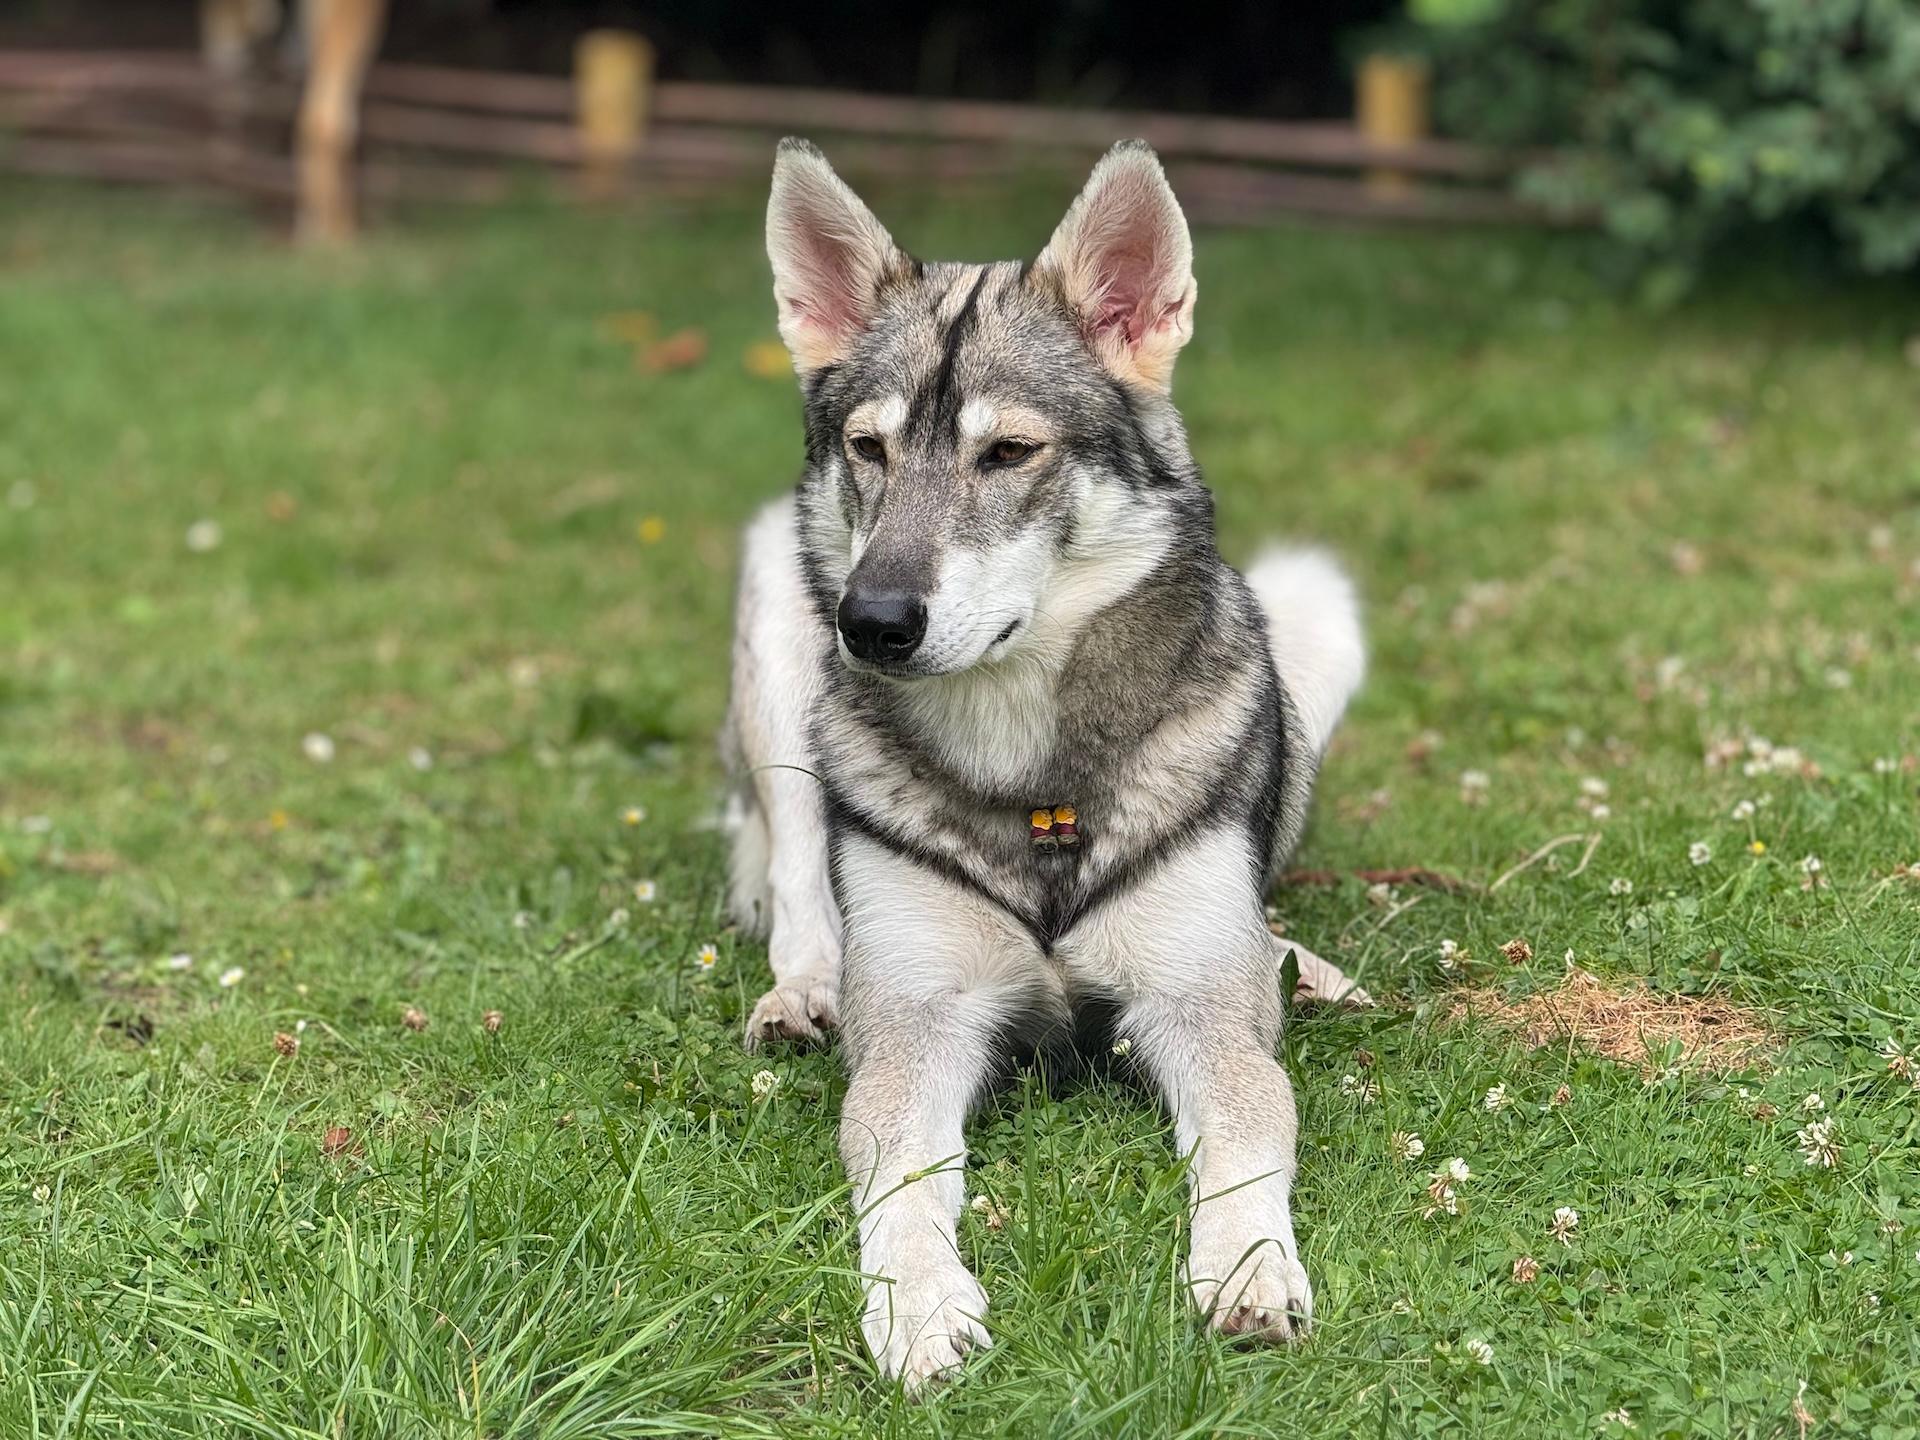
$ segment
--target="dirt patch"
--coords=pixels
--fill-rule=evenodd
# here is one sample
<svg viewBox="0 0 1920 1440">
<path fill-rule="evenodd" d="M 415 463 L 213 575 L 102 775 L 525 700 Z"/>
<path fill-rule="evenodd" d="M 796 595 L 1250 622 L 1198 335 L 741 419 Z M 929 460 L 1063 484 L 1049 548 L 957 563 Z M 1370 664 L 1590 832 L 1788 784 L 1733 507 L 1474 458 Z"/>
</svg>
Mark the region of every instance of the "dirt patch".
<svg viewBox="0 0 1920 1440">
<path fill-rule="evenodd" d="M 1473 1016 L 1522 1035 L 1531 1049 L 1570 1041 L 1582 1049 L 1645 1071 L 1664 1063 L 1677 1042 L 1679 1066 L 1721 1074 L 1764 1065 L 1783 1042 L 1759 1013 L 1716 996 L 1699 997 L 1661 993 L 1637 981 L 1613 987 L 1577 968 L 1552 989 L 1512 999 L 1487 986 L 1461 991 L 1448 1014 L 1451 1021 Z"/>
</svg>

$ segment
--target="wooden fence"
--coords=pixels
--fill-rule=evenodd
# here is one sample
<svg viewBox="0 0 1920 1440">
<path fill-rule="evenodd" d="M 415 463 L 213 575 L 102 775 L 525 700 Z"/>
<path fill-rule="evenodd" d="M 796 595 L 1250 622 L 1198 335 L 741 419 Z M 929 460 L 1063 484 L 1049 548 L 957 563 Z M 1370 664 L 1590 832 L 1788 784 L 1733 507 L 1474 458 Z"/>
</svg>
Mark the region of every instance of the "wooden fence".
<svg viewBox="0 0 1920 1440">
<path fill-rule="evenodd" d="M 769 172 L 773 138 L 795 132 L 816 139 L 846 173 L 862 178 L 935 180 L 954 185 L 991 181 L 1038 169 L 1083 170 L 1092 155 L 1119 137 L 1141 136 L 1157 147 L 1184 202 L 1197 218 L 1231 224 L 1293 212 L 1358 220 L 1500 222 L 1540 218 L 1506 193 L 1507 157 L 1439 138 L 1383 141 L 1345 123 L 1293 123 L 946 100 L 922 100 L 820 90 L 641 80 L 630 145 L 604 139 L 581 79 L 377 63 L 367 74 L 359 111 L 360 187 L 377 199 L 483 200 L 503 196 L 528 169 L 579 177 L 600 171 L 601 187 L 682 192 L 761 183 Z M 190 52 L 0 51 L 0 170 L 122 181 L 217 185 L 285 202 L 293 193 L 292 133 L 300 92 L 291 77 L 219 84 Z"/>
</svg>

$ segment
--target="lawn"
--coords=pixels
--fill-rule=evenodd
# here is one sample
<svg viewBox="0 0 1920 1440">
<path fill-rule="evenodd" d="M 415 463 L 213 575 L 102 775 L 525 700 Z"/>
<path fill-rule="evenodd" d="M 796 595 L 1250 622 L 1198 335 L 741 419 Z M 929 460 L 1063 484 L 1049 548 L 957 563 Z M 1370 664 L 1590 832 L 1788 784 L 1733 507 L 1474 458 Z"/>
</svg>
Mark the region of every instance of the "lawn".
<svg viewBox="0 0 1920 1440">
<path fill-rule="evenodd" d="M 1920 814 L 1920 294 L 1757 273 L 1654 316 L 1591 281 L 1579 240 L 1482 233 L 1202 232 L 1199 318 L 1176 384 L 1233 558 L 1275 534 L 1326 539 L 1351 560 L 1369 599 L 1373 673 L 1329 759 L 1300 864 L 1339 878 L 1276 893 L 1282 924 L 1365 979 L 1379 1009 L 1300 1015 L 1284 1039 L 1303 1114 L 1296 1211 L 1321 1323 L 1301 1350 L 1235 1349 L 1197 1326 L 1175 1280 L 1185 1218 L 1180 1159 L 1150 1098 L 1114 1080 L 1055 1095 L 1028 1078 L 976 1117 L 962 1244 L 992 1298 L 996 1348 L 922 1403 L 878 1381 L 858 1341 L 854 1231 L 833 1143 L 841 1074 L 832 1053 L 743 1054 L 738 1032 L 765 979 L 765 952 L 722 928 L 717 758 L 736 528 L 796 472 L 800 441 L 792 380 L 761 373 L 773 313 L 752 204 L 591 216 L 540 205 L 397 221 L 350 257 L 297 257 L 236 214 L 140 195 L 9 185 L 0 192 L 0 1434 L 233 1436 L 942 1435 L 1920 1435 L 1920 1097 L 1898 1059 L 1920 1042 Z M 1671 1044 L 1615 1061 L 1558 1038 L 1532 1050 L 1495 1012 L 1562 985 L 1570 960 L 1605 984 L 1623 1035 L 1656 999 L 1765 1031 L 1762 1045 L 1716 1071 Z M 932 255 L 1034 252 L 1066 194 L 995 204 L 878 197 L 901 240 Z M 698 326 L 704 360 L 649 372 L 643 313 L 661 337 Z M 1354 870 L 1425 866 L 1469 885 L 1369 887 Z M 1433 1214 L 1428 1186 L 1455 1156 L 1472 1172 Z M 1490 889 L 1542 845 L 1577 838 Z"/>
</svg>

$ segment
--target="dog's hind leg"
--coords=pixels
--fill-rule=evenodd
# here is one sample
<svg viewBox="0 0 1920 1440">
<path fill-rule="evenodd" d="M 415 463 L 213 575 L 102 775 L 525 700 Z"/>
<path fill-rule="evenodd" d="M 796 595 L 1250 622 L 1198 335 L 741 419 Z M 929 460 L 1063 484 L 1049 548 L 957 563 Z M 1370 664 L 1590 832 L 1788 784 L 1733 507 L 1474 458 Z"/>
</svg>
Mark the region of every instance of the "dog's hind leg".
<svg viewBox="0 0 1920 1440">
<path fill-rule="evenodd" d="M 792 497 L 767 506 L 746 530 L 737 610 L 731 698 L 723 745 L 738 788 L 727 809 L 732 841 L 729 896 L 735 920 L 751 933 L 766 935 L 774 984 L 750 1012 L 745 1039 L 750 1049 L 772 1039 L 815 1040 L 837 1024 L 842 925 L 830 881 L 821 790 L 813 775 L 806 727 L 821 683 L 822 629 L 805 589 L 798 553 Z"/>
</svg>

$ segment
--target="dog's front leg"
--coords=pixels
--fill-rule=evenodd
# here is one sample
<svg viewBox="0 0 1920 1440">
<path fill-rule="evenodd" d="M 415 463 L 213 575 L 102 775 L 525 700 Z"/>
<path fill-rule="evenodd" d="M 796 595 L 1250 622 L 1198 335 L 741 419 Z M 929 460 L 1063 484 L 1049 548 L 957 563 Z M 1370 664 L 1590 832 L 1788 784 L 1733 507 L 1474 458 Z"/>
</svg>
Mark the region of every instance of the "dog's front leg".
<svg viewBox="0 0 1920 1440">
<path fill-rule="evenodd" d="M 1229 833 L 1202 839 L 1167 863 L 1132 895 L 1116 902 L 1088 938 L 1083 984 L 1118 986 L 1123 1005 L 1119 1032 L 1166 1099 L 1181 1152 L 1190 1156 L 1190 1238 L 1187 1280 L 1198 1308 L 1221 1331 L 1281 1340 L 1304 1334 L 1311 1317 L 1311 1291 L 1296 1245 L 1290 1209 L 1297 1126 L 1291 1083 L 1274 1056 L 1281 1016 L 1271 940 L 1265 928 L 1244 843 Z"/>
<path fill-rule="evenodd" d="M 841 1147 L 858 1211 L 864 1291 L 862 1330 L 882 1372 L 913 1387 L 958 1365 L 968 1349 L 988 1347 L 985 1293 L 958 1253 L 956 1223 L 964 1201 L 965 1117 L 982 1092 L 1007 1024 L 1018 1014 L 1065 1007 L 1025 935 L 992 906 L 862 837 L 847 837 L 837 858 L 848 922 L 843 983 L 843 1045 L 851 1071 L 842 1117 Z"/>
</svg>

